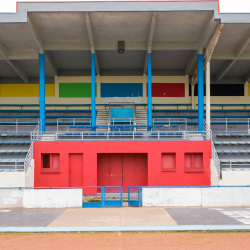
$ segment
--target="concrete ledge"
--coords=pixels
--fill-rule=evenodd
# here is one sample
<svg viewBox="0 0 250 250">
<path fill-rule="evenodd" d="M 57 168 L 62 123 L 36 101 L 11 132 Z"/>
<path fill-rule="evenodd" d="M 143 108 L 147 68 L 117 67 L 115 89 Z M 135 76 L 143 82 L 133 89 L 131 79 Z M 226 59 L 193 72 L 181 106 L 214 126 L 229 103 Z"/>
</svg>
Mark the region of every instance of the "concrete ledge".
<svg viewBox="0 0 250 250">
<path fill-rule="evenodd" d="M 250 187 L 245 187 L 247 188 L 241 187 L 220 187 L 218 188 L 204 188 L 201 190 L 202 206 L 205 207 L 241 207 L 250 206 Z"/>
<path fill-rule="evenodd" d="M 199 188 L 143 188 L 142 191 L 142 197 L 143 206 L 155 206 L 176 207 L 194 207 L 201 206 L 201 189 Z"/>
<path fill-rule="evenodd" d="M 240 231 L 238 230 L 245 231 L 249 231 L 250 229 L 250 225 L 239 225 L 219 226 L 215 226 L 206 225 L 202 226 L 167 226 L 145 227 L 26 227 L 0 228 L 0 232 L 56 232 L 112 232 L 133 231 Z"/>
<path fill-rule="evenodd" d="M 40 190 L 34 189 L 24 189 L 23 192 L 23 208 L 77 208 L 82 207 L 82 189 L 44 189 Z"/>
<path fill-rule="evenodd" d="M 0 189 L 0 207 L 1 209 L 6 208 L 22 208 L 23 206 L 23 190 L 15 189 Z"/>
</svg>

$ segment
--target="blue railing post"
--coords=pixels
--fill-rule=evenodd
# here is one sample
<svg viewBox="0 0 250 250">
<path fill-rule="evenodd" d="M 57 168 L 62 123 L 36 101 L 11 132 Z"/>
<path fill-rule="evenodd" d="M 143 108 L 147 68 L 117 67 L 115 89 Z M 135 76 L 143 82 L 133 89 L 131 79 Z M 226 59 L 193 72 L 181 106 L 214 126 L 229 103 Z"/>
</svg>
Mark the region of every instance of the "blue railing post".
<svg viewBox="0 0 250 250">
<path fill-rule="evenodd" d="M 92 131 L 95 131 L 96 125 L 96 110 L 95 99 L 96 95 L 95 80 L 95 53 L 91 53 L 91 113 Z"/>
<path fill-rule="evenodd" d="M 44 132 L 45 132 L 45 55 L 43 54 L 39 54 L 39 99 L 40 113 L 39 117 L 41 122 L 41 131 Z"/>
<path fill-rule="evenodd" d="M 203 131 L 203 127 L 204 111 L 204 55 L 202 54 L 198 54 L 198 131 Z"/>
<path fill-rule="evenodd" d="M 148 53 L 147 57 L 148 67 L 148 130 L 151 131 L 152 123 L 152 75 L 151 58 L 151 53 Z"/>
</svg>

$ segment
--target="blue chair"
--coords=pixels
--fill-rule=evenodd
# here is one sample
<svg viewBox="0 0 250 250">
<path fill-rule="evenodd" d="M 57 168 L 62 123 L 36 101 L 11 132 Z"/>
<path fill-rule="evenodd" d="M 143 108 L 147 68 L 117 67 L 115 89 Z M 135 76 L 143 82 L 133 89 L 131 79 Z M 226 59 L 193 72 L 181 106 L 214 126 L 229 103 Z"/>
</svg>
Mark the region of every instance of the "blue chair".
<svg viewBox="0 0 250 250">
<path fill-rule="evenodd" d="M 166 135 L 166 133 L 164 132 L 160 132 L 160 135 Z"/>
<path fill-rule="evenodd" d="M 80 135 L 80 133 L 74 133 L 74 135 Z"/>
<path fill-rule="evenodd" d="M 151 135 L 158 135 L 158 133 L 154 132 L 152 132 Z"/>
<path fill-rule="evenodd" d="M 99 125 L 94 126 L 97 128 L 101 126 Z"/>
<path fill-rule="evenodd" d="M 178 127 L 178 125 L 172 125 L 172 127 Z"/>
<path fill-rule="evenodd" d="M 113 133 L 110 132 L 106 133 L 106 135 L 113 135 L 111 134 Z"/>
<path fill-rule="evenodd" d="M 101 127 L 105 128 L 109 127 L 106 125 L 101 125 Z"/>
<path fill-rule="evenodd" d="M 96 133 L 90 133 L 90 135 L 96 135 Z"/>
<path fill-rule="evenodd" d="M 181 132 L 176 132 L 176 135 L 183 135 L 183 133 Z"/>
<path fill-rule="evenodd" d="M 76 125 L 70 125 L 70 128 L 76 128 Z"/>
<path fill-rule="evenodd" d="M 148 126 L 146 125 L 142 125 L 140 126 L 146 128 Z"/>
<path fill-rule="evenodd" d="M 130 128 L 132 126 L 130 125 L 125 125 L 125 127 Z"/>
<path fill-rule="evenodd" d="M 174 133 L 170 132 L 169 131 L 168 135 L 174 135 Z"/>
<path fill-rule="evenodd" d="M 122 133 L 122 135 L 128 135 L 128 133 Z"/>
<path fill-rule="evenodd" d="M 162 127 L 162 125 L 156 125 L 156 127 Z"/>
<path fill-rule="evenodd" d="M 117 125 L 118 128 L 123 128 L 123 125 Z"/>
<path fill-rule="evenodd" d="M 66 133 L 66 135 L 72 135 L 72 133 Z"/>
<path fill-rule="evenodd" d="M 130 131 L 129 135 L 133 135 L 132 131 L 131 133 Z"/>
<path fill-rule="evenodd" d="M 136 133 L 136 135 L 143 135 L 143 133 Z"/>
<path fill-rule="evenodd" d="M 104 133 L 98 133 L 98 135 L 104 135 Z"/>
<path fill-rule="evenodd" d="M 88 133 L 82 133 L 82 135 L 88 135 Z"/>
<path fill-rule="evenodd" d="M 78 125 L 78 128 L 84 128 L 84 125 Z"/>
<path fill-rule="evenodd" d="M 133 125 L 133 127 L 137 127 L 136 128 L 140 126 L 138 125 Z"/>
<path fill-rule="evenodd" d="M 114 133 L 114 135 L 120 135 L 120 133 Z"/>
<path fill-rule="evenodd" d="M 93 126 L 90 125 L 86 125 L 86 128 L 91 128 Z"/>
<path fill-rule="evenodd" d="M 115 125 L 109 125 L 110 128 L 115 128 Z"/>
</svg>

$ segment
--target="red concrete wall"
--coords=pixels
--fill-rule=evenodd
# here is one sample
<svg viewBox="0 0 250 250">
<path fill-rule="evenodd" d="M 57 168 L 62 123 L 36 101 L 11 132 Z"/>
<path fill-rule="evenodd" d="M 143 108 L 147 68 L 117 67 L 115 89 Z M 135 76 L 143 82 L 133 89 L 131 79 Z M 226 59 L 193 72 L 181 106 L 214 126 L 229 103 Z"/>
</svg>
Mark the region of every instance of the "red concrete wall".
<svg viewBox="0 0 250 250">
<path fill-rule="evenodd" d="M 58 142 L 54 141 L 48 142 L 42 141 L 40 142 L 34 142 L 35 176 L 35 187 L 69 187 L 69 153 L 82 153 L 83 157 L 82 186 L 97 186 L 97 153 L 146 153 L 148 156 L 148 186 L 188 186 L 211 185 L 210 177 L 211 141 L 62 141 Z M 184 153 L 203 153 L 203 171 L 193 172 L 185 171 L 184 164 Z M 60 171 L 50 170 L 42 170 L 42 160 L 41 155 L 47 153 L 60 153 Z M 161 153 L 176 153 L 176 171 L 162 171 L 161 166 Z"/>
<path fill-rule="evenodd" d="M 185 97 L 185 84 L 183 83 L 152 83 L 152 97 Z M 148 84 L 147 86 L 147 98 L 148 96 Z"/>
</svg>

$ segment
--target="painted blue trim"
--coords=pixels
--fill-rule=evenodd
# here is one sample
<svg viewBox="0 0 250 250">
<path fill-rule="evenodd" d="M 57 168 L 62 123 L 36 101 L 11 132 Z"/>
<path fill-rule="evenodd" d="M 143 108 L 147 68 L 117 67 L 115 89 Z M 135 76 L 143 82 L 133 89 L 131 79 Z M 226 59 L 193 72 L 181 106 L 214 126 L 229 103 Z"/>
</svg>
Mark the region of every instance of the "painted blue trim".
<svg viewBox="0 0 250 250">
<path fill-rule="evenodd" d="M 101 83 L 101 96 L 102 98 L 111 97 L 142 97 L 143 95 L 143 84 L 141 83 Z"/>
<path fill-rule="evenodd" d="M 96 95 L 95 90 L 96 92 L 95 85 L 95 53 L 91 53 L 91 117 L 92 127 L 92 131 L 95 131 L 96 121 L 96 110 L 95 97 Z"/>
<path fill-rule="evenodd" d="M 95 232 L 102 231 L 137 231 L 196 231 L 225 230 L 229 231 L 238 230 L 250 230 L 250 225 L 237 225 L 217 226 L 204 225 L 200 226 L 156 226 L 126 227 L 2 227 L 0 228 L 0 232 L 66 232 L 75 232 L 79 231 L 92 232 L 97 231 Z"/>
<path fill-rule="evenodd" d="M 203 127 L 204 111 L 204 56 L 203 54 L 199 54 L 198 57 L 198 131 L 203 131 Z"/>
<path fill-rule="evenodd" d="M 148 60 L 147 58 L 148 66 L 148 131 L 151 131 L 152 121 L 152 75 L 151 58 L 151 53 L 148 53 Z"/>
<path fill-rule="evenodd" d="M 39 101 L 40 111 L 39 118 L 41 122 L 41 131 L 44 132 L 45 132 L 45 55 L 43 54 L 39 54 Z"/>
</svg>

